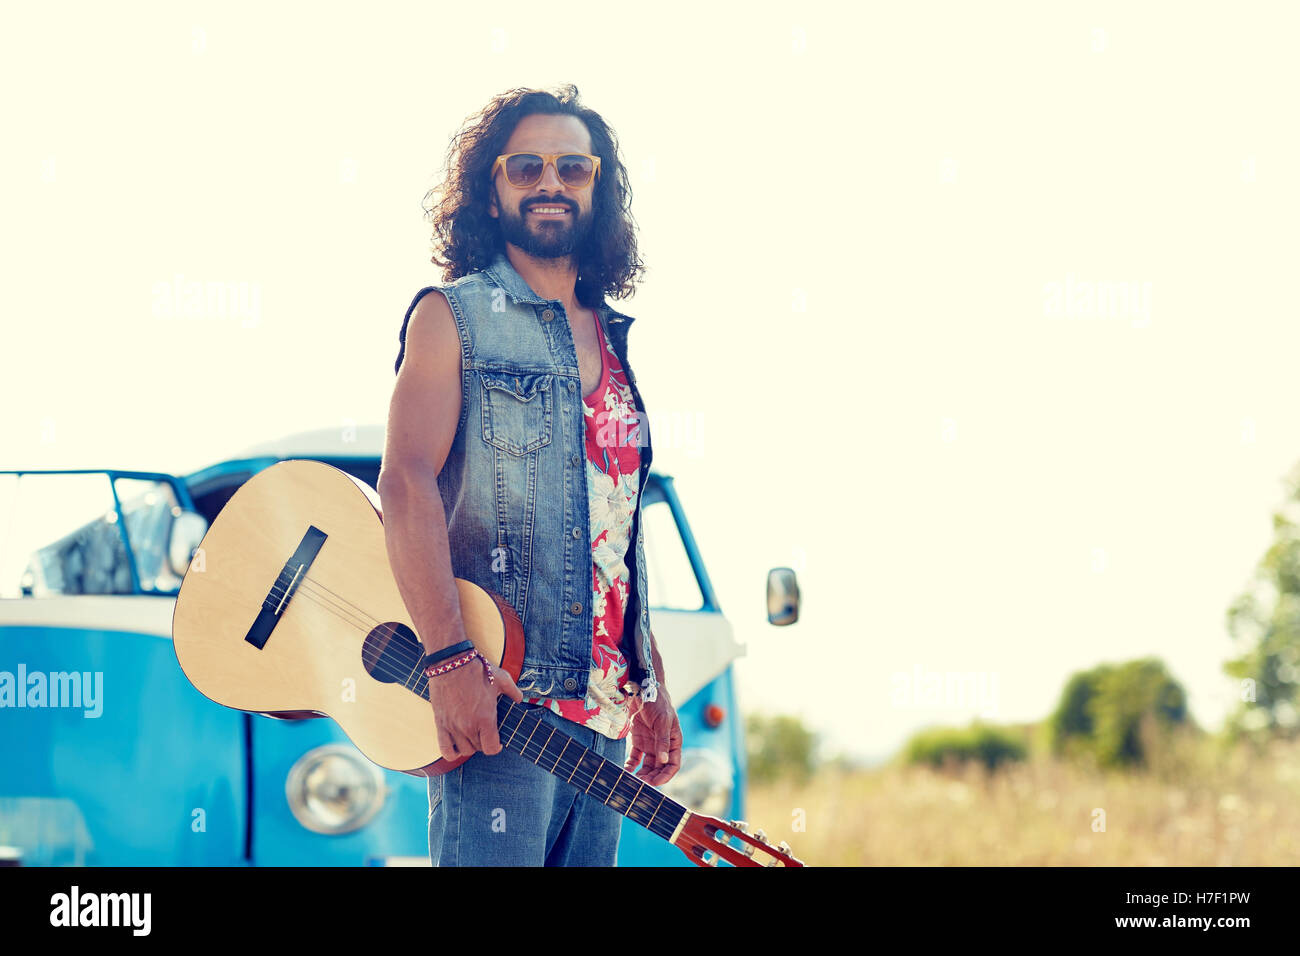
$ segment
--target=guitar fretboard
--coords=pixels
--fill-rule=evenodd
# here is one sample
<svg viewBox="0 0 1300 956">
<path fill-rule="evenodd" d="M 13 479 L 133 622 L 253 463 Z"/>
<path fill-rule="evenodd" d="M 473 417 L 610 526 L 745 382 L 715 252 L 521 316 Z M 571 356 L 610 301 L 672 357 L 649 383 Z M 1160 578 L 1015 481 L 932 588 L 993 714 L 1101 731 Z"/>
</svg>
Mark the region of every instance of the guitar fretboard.
<svg viewBox="0 0 1300 956">
<path fill-rule="evenodd" d="M 519 753 L 525 758 L 666 840 L 670 839 L 687 810 L 653 787 L 587 748 L 563 730 L 543 723 L 539 707 L 516 703 L 501 695 L 497 703 L 499 734 L 502 746 Z"/>
</svg>

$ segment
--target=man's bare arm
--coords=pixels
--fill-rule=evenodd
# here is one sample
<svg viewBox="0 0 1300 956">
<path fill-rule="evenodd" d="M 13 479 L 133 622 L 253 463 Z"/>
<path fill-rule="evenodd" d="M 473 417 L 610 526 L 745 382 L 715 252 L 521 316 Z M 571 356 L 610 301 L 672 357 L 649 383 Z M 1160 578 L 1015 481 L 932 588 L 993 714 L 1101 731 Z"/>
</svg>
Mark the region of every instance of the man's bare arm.
<svg viewBox="0 0 1300 956">
<path fill-rule="evenodd" d="M 432 652 L 463 640 L 463 623 L 451 566 L 446 517 L 436 482 L 454 439 L 462 401 L 460 339 L 446 299 L 436 291 L 422 297 L 408 323 L 405 353 L 391 400 L 382 469 L 377 485 L 382 504 L 388 558 L 405 604 L 426 652 Z"/>
<path fill-rule="evenodd" d="M 467 639 L 451 562 L 445 511 L 436 482 L 454 440 L 462 406 L 461 351 L 459 334 L 447 300 L 435 290 L 421 298 L 408 323 L 404 357 L 391 400 L 384 459 L 378 482 L 389 561 L 401 595 L 425 650 L 432 653 Z M 443 755 L 467 756 L 478 750 L 491 755 L 500 752 L 495 703 L 498 691 L 519 702 L 523 697 L 508 674 L 497 670 L 495 689 L 475 661 L 429 680 L 429 694 Z"/>
</svg>

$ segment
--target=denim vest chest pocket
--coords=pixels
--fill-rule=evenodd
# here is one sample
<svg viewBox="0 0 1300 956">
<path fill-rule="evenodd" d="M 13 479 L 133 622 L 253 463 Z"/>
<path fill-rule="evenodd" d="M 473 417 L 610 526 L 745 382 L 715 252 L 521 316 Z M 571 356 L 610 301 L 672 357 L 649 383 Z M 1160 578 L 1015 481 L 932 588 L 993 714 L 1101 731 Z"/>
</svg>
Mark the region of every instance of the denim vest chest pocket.
<svg viewBox="0 0 1300 956">
<path fill-rule="evenodd" d="M 488 444 L 516 456 L 526 455 L 550 443 L 553 429 L 553 374 L 521 371 L 504 368 L 480 369 L 482 408 L 482 437 Z"/>
</svg>

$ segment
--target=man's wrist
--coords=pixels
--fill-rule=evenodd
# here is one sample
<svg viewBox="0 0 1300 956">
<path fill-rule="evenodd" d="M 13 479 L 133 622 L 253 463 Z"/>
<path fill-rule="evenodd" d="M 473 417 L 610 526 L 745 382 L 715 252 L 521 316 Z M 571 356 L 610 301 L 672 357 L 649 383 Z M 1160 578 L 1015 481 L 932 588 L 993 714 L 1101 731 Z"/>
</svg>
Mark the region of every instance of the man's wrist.
<svg viewBox="0 0 1300 956">
<path fill-rule="evenodd" d="M 450 618 L 440 622 L 437 627 L 430 627 L 427 631 L 416 628 L 417 638 L 420 642 L 423 655 L 435 654 L 449 647 L 462 643 L 468 636 L 462 618 L 458 612 Z"/>
<path fill-rule="evenodd" d="M 417 667 L 422 671 L 433 665 L 440 664 L 452 657 L 474 650 L 474 644 L 467 639 L 451 645 L 433 650 L 426 650 Z"/>
</svg>

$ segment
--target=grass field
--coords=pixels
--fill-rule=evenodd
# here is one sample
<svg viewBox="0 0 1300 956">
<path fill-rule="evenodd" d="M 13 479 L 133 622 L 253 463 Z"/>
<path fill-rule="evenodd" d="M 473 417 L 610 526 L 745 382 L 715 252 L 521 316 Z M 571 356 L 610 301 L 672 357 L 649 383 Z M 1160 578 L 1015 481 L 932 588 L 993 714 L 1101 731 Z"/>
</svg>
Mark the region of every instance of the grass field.
<svg viewBox="0 0 1300 956">
<path fill-rule="evenodd" d="M 947 770 L 897 766 L 850 772 L 823 770 L 804 786 L 785 781 L 750 788 L 747 817 L 752 826 L 764 828 L 773 842 L 784 839 L 807 865 L 1113 865 L 1128 866 L 1241 865 L 1300 866 L 1300 743 L 1275 743 L 1259 754 L 1243 746 L 1227 752 L 1207 742 L 1188 743 L 1168 754 L 1160 766 L 1147 771 L 1101 772 L 1043 756 L 990 774 L 977 767 Z M 801 812 L 806 830 L 796 831 Z"/>
</svg>

